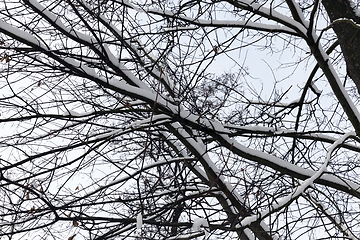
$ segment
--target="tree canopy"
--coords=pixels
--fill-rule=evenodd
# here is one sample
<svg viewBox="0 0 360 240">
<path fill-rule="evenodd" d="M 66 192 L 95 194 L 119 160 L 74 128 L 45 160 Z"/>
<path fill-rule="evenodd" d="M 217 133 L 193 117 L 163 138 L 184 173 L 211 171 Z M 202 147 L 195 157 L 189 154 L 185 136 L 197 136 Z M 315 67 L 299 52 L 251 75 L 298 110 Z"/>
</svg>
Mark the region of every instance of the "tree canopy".
<svg viewBox="0 0 360 240">
<path fill-rule="evenodd" d="M 0 238 L 17 239 L 234 239 L 360 239 L 360 157 L 360 115 L 358 110 L 360 86 L 360 12 L 356 3 L 351 0 L 270 0 L 141 1 L 115 0 L 2 0 L 0 6 L 0 125 L 2 129 L 0 149 Z"/>
</svg>

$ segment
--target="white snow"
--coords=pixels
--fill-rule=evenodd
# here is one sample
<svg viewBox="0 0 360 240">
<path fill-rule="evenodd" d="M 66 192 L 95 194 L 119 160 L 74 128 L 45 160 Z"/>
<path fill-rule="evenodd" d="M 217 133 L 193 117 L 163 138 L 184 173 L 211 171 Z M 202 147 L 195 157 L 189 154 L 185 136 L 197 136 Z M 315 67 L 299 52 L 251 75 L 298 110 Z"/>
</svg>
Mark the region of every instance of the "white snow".
<svg viewBox="0 0 360 240">
<path fill-rule="evenodd" d="M 245 218 L 241 221 L 240 226 L 246 226 L 259 219 L 266 216 L 274 211 L 282 208 L 288 204 L 302 194 L 308 187 L 312 185 L 314 181 L 320 177 L 323 173 L 327 171 L 327 166 L 330 160 L 332 152 L 341 144 L 348 138 L 352 136 L 356 136 L 356 132 L 349 132 L 344 134 L 341 138 L 334 142 L 329 148 L 324 162 L 317 172 L 316 172 L 309 178 L 304 181 L 293 191 L 285 197 L 272 204 L 269 208 L 259 213 L 250 216 Z"/>
<path fill-rule="evenodd" d="M 117 67 L 130 79 L 139 87 L 131 86 L 125 82 L 118 79 L 114 79 L 108 82 L 119 89 L 123 93 L 141 98 L 139 102 L 143 103 L 143 101 L 154 102 L 157 98 L 157 104 L 167 107 L 174 114 L 179 114 L 183 118 L 194 123 L 199 123 L 206 127 L 219 133 L 222 138 L 235 148 L 240 151 L 255 158 L 259 158 L 273 165 L 293 171 L 309 177 L 290 194 L 260 214 L 247 217 L 240 223 L 243 226 L 247 225 L 274 210 L 282 207 L 305 191 L 315 180 L 319 178 L 345 186 L 349 186 L 358 191 L 359 187 L 357 184 L 341 180 L 329 174 L 324 174 L 329 160 L 334 149 L 346 139 L 356 134 L 352 132 L 346 134 L 338 140 L 334 142 L 328 151 L 324 163 L 317 172 L 305 169 L 268 154 L 252 149 L 247 148 L 231 138 L 227 135 L 231 130 L 225 129 L 223 125 L 216 121 L 210 121 L 204 118 L 194 115 L 187 111 L 179 111 L 178 107 L 170 103 L 160 96 L 157 97 L 155 92 L 149 88 L 146 84 L 141 81 L 112 54 L 108 46 L 103 45 L 104 49 L 112 64 Z M 242 26 L 246 25 L 249 27 L 272 30 L 283 30 L 291 33 L 295 33 L 294 29 L 298 29 L 306 33 L 306 29 L 293 20 L 279 13 L 249 1 L 243 1 L 241 3 L 280 19 L 288 23 L 289 26 L 269 25 L 246 21 L 229 21 L 194 19 L 183 16 L 181 18 L 187 21 L 196 21 L 201 25 Z M 183 129 L 179 123 L 173 125 L 183 137 L 187 141 L 195 148 L 204 160 L 203 165 L 213 171 L 236 198 L 240 202 L 244 203 L 244 201 L 231 184 L 226 182 L 220 171 L 208 155 L 205 147 L 200 138 L 195 140 Z M 72 35 L 78 37 L 89 43 L 96 43 L 96 40 L 90 36 L 78 32 L 65 26 L 58 17 L 54 15 L 46 9 L 35 0 L 28 1 L 50 19 L 60 28 Z M 27 42 L 45 49 L 47 49 L 39 40 L 29 33 L 23 31 L 0 20 L 0 31 L 4 32 L 8 35 L 23 39 Z M 90 68 L 71 58 L 64 58 L 64 62 L 74 67 L 82 70 L 88 75 L 106 83 L 108 81 L 104 78 L 100 77 L 93 68 Z M 357 109 L 342 86 L 341 82 L 332 66 L 328 60 L 328 64 L 343 94 L 346 98 L 352 110 L 360 121 L 360 115 Z M 276 133 L 282 133 L 291 132 L 288 130 L 277 130 L 257 126 L 245 127 L 229 126 L 230 128 L 239 130 L 243 129 L 251 131 L 270 131 Z M 201 226 L 208 227 L 208 223 L 206 219 L 202 218 L 194 219 L 193 230 L 199 230 Z M 124 128 L 137 128 L 141 126 L 145 126 L 150 123 L 150 119 L 144 119 L 134 123 Z M 154 115 L 151 121 L 156 121 L 161 120 L 165 121 L 171 119 L 168 115 Z M 136 221 L 136 228 L 141 230 L 143 222 L 141 213 L 138 213 Z M 63 114 L 75 116 L 80 116 L 84 115 L 71 110 Z M 193 169 L 200 173 L 207 179 L 205 172 L 196 165 Z M 151 12 L 165 13 L 169 15 L 173 15 L 173 13 L 167 11 L 153 10 L 148 10 Z M 101 135 L 101 137 L 108 135 L 121 133 L 120 129 L 112 132 Z M 126 177 L 111 183 L 107 186 L 117 184 L 130 177 Z M 157 58 L 149 53 L 147 53 L 150 60 L 155 62 Z M 178 145 L 180 151 L 183 156 L 187 157 L 186 151 Z M 164 75 L 170 86 L 174 85 L 167 76 Z M 325 60 L 329 58 L 321 48 L 320 48 Z M 312 83 L 316 92 L 321 93 L 321 91 Z M 159 162 L 145 167 L 151 167 L 164 162 Z M 160 77 L 160 72 L 154 69 L 154 73 Z M 304 25 L 305 20 L 300 13 Z M 137 172 L 128 175 L 133 176 Z M 345 19 L 339 19 L 340 22 Z M 102 48 L 98 47 L 102 52 Z M 97 191 L 104 187 L 100 187 Z M 249 232 L 248 236 L 252 236 Z"/>
<path fill-rule="evenodd" d="M 29 3 L 40 11 L 53 22 L 57 27 L 70 34 L 74 37 L 83 41 L 84 41 L 98 49 L 101 53 L 104 50 L 111 63 L 116 67 L 120 69 L 129 79 L 139 87 L 146 90 L 151 91 L 149 87 L 141 81 L 127 68 L 115 57 L 106 44 L 102 44 L 97 42 L 95 38 L 85 34 L 79 32 L 72 28 L 67 27 L 61 22 L 60 18 L 56 16 L 49 11 L 39 3 L 35 0 L 30 0 Z M 101 17 L 104 21 L 109 22 L 105 17 Z M 82 67 L 86 72 L 89 70 Z M 119 31 L 112 25 L 113 29 Z M 88 75 L 94 76 L 94 73 Z M 95 69 L 90 69 L 93 71 Z"/>
<path fill-rule="evenodd" d="M 292 0 L 291 1 L 293 4 L 299 17 L 300 17 L 301 22 L 307 29 L 309 26 L 309 22 L 305 20 L 305 16 L 303 15 L 303 11 L 301 9 L 299 5 L 296 1 Z"/>
<path fill-rule="evenodd" d="M 338 22 L 348 22 L 359 28 L 360 28 L 360 24 L 357 24 L 354 20 L 346 18 L 337 18 L 339 19 L 335 19 L 332 23 L 332 24 L 336 24 Z"/>
<path fill-rule="evenodd" d="M 190 17 L 184 16 L 178 16 L 175 18 L 181 19 L 187 22 L 208 26 L 225 27 L 238 27 L 240 28 L 246 26 L 247 28 L 258 29 L 268 31 L 281 31 L 286 32 L 290 34 L 296 34 L 295 28 L 301 31 L 306 32 L 304 26 L 290 18 L 275 11 L 276 10 L 266 8 L 258 4 L 253 3 L 245 5 L 250 5 L 254 8 L 265 13 L 266 14 L 282 20 L 283 24 L 284 23 L 289 26 L 278 25 L 264 24 L 247 20 L 244 21 L 240 20 L 218 20 L 210 19 L 212 20 L 199 19 L 195 19 Z M 161 15 L 174 16 L 175 14 L 170 11 L 166 10 L 151 9 L 147 9 L 146 12 Z"/>
<path fill-rule="evenodd" d="M 204 232 L 205 236 L 205 238 L 207 238 L 209 234 L 209 225 L 207 220 L 203 218 L 197 218 L 196 220 L 195 218 L 192 226 L 192 230 L 197 231 L 202 230 Z"/>
<path fill-rule="evenodd" d="M 76 116 L 77 117 L 82 116 L 85 114 L 81 114 L 73 110 L 71 110 L 67 109 L 63 114 L 65 116 L 70 116 L 68 115 L 72 116 Z"/>
<path fill-rule="evenodd" d="M 360 16 L 360 10 L 357 6 L 353 1 L 354 0 L 348 0 L 348 1 L 354 12 L 359 18 Z M 357 2 L 358 4 L 358 1 Z"/>
<path fill-rule="evenodd" d="M 64 29 L 66 29 L 66 26 L 61 22 L 60 17 L 53 14 L 44 7 L 38 2 L 35 0 L 28 0 L 28 3 L 41 12 L 53 21 L 55 24 Z"/>
<path fill-rule="evenodd" d="M 183 27 L 181 26 L 177 26 L 175 27 L 165 27 L 164 26 L 163 31 L 167 32 L 168 31 L 180 31 L 178 30 L 185 31 L 194 30 L 198 29 L 198 27 L 188 26 Z"/>
<path fill-rule="evenodd" d="M 312 80 L 311 82 L 311 86 L 313 90 L 314 90 L 317 95 L 320 95 L 322 92 L 323 91 L 318 89 L 318 88 Z"/>
<path fill-rule="evenodd" d="M 202 233 L 200 232 L 193 232 L 193 233 L 178 235 L 180 236 L 175 236 L 168 238 L 165 239 L 169 240 L 183 240 L 196 239 L 196 237 L 198 237 L 202 235 Z"/>
<path fill-rule="evenodd" d="M 360 114 L 354 103 L 350 98 L 341 81 L 338 75 L 330 62 L 329 60 L 328 62 L 329 57 L 321 46 L 318 47 L 318 48 L 323 58 L 326 62 L 330 70 L 336 81 L 336 83 L 342 94 L 346 99 L 346 100 L 350 107 L 352 112 L 353 112 L 359 123 L 360 121 Z"/>
<path fill-rule="evenodd" d="M 327 209 L 322 203 L 313 199 L 312 198 L 312 196 L 310 196 L 312 200 L 321 207 L 324 212 L 329 216 L 333 216 L 332 219 L 335 220 L 336 223 L 338 227 L 340 227 L 342 231 L 346 234 L 349 239 L 355 240 L 359 240 L 360 239 L 355 236 L 354 236 L 350 229 L 344 223 L 338 219 L 338 217 L 333 214 L 328 210 Z"/>
<path fill-rule="evenodd" d="M 143 218 L 141 213 L 140 212 L 137 216 L 136 221 L 136 226 L 137 230 L 141 230 L 143 223 Z"/>
<path fill-rule="evenodd" d="M 46 50 L 48 50 L 48 48 L 32 35 L 31 34 L 21 30 L 9 24 L 4 22 L 5 21 L 0 20 L 0 32 L 3 32 L 8 35 L 13 37 L 18 40 L 24 40 L 21 42 L 25 42 L 24 41 L 40 47 Z"/>
<path fill-rule="evenodd" d="M 198 231 L 199 230 L 206 227 L 208 228 L 209 226 L 208 221 L 206 219 L 202 218 L 196 218 L 193 223 L 192 228 L 194 231 Z"/>
<path fill-rule="evenodd" d="M 94 68 L 91 68 L 72 58 L 68 57 L 66 58 L 64 58 L 63 61 L 64 61 L 68 64 L 75 68 L 79 69 L 86 73 L 88 75 L 95 78 L 99 78 L 98 79 L 103 81 L 106 82 L 106 79 L 102 77 L 99 77 L 95 71 Z"/>
<path fill-rule="evenodd" d="M 49 11 L 43 6 L 38 2 L 35 0 L 29 0 L 28 3 L 38 10 L 48 18 L 49 18 L 51 22 L 57 26 L 57 27 L 70 34 L 77 38 L 81 38 L 81 39 L 90 43 L 95 42 L 93 38 L 92 37 L 74 30 L 75 29 L 67 27 L 62 23 L 60 18 Z"/>
</svg>

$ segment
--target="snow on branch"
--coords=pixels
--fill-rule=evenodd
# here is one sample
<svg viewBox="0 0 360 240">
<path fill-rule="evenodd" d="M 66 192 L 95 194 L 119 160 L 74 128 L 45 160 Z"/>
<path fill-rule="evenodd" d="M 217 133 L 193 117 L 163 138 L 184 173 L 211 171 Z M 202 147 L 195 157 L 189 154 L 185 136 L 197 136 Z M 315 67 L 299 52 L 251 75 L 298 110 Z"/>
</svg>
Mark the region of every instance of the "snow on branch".
<svg viewBox="0 0 360 240">
<path fill-rule="evenodd" d="M 248 20 L 243 21 L 241 20 L 208 20 L 196 18 L 186 17 L 188 16 L 177 15 L 172 12 L 167 10 L 147 9 L 146 12 L 149 13 L 167 17 L 178 19 L 196 26 L 206 27 L 218 27 L 241 28 L 245 28 L 262 31 L 271 32 L 280 32 L 288 34 L 297 36 L 299 34 L 291 27 L 287 26 L 266 24 L 255 22 Z M 189 28 L 179 27 L 174 27 L 172 28 L 164 28 L 164 31 L 185 30 L 189 30 Z M 284 16 L 280 14 L 276 14 L 276 16 L 280 16 L 285 19 L 291 22 L 291 20 Z M 294 22 L 295 25 L 299 25 L 298 24 Z M 272 11 L 273 14 L 276 11 Z M 265 12 L 270 12 L 269 10 Z"/>
<path fill-rule="evenodd" d="M 165 100 L 160 96 L 158 98 L 155 93 L 135 76 L 133 73 L 122 64 L 116 60 L 114 56 L 110 52 L 106 46 L 104 47 L 109 56 L 111 56 L 112 61 L 117 61 L 117 65 L 122 72 L 124 77 L 125 76 L 133 82 L 137 83 L 137 87 L 131 86 L 123 81 L 116 80 L 112 79 L 110 81 L 100 76 L 95 72 L 94 68 L 91 68 L 71 57 L 61 58 L 57 56 L 49 49 L 42 44 L 34 37 L 30 34 L 20 30 L 0 20 L 0 31 L 13 38 L 18 40 L 23 43 L 36 48 L 45 54 L 49 55 L 52 58 L 65 66 L 70 70 L 71 70 L 78 75 L 92 80 L 102 84 L 103 85 L 112 88 L 125 94 L 131 96 L 137 96 L 137 98 L 149 102 L 149 99 L 153 103 L 157 101 L 162 103 L 159 105 L 168 106 L 172 105 Z M 176 111 L 176 107 L 173 105 L 172 109 Z"/>
<path fill-rule="evenodd" d="M 101 57 L 107 60 L 109 64 L 116 72 L 120 72 L 124 78 L 126 80 L 130 83 L 134 84 L 139 87 L 144 89 L 149 90 L 149 87 L 141 81 L 114 56 L 108 47 L 107 44 L 100 42 L 94 37 L 81 33 L 72 28 L 67 27 L 62 23 L 60 17 L 56 16 L 49 11 L 43 6 L 35 0 L 26 0 L 26 2 L 32 9 L 38 13 L 45 19 L 53 26 L 61 32 L 66 35 L 73 40 L 77 42 L 82 43 L 86 45 L 91 49 L 95 51 Z"/>
<path fill-rule="evenodd" d="M 194 139 L 188 132 L 183 129 L 179 123 L 174 123 L 170 125 L 174 127 L 169 129 L 175 134 L 180 136 L 179 138 L 185 146 L 189 148 L 195 155 L 198 158 L 208 177 L 211 185 L 217 185 L 217 188 L 225 194 L 225 199 L 231 203 L 231 207 L 232 211 L 236 214 L 248 214 L 249 209 L 244 200 L 233 186 L 228 182 L 227 182 L 222 174 L 222 170 L 216 167 L 215 163 L 211 159 L 208 154 L 206 148 L 200 139 Z M 244 234 L 251 236 L 250 233 L 244 232 Z M 269 233 L 263 229 L 266 234 Z M 263 228 L 263 226 L 260 227 Z"/>
<path fill-rule="evenodd" d="M 315 174 L 315 172 L 309 169 L 305 169 L 296 165 L 291 163 L 269 154 L 263 152 L 248 148 L 242 145 L 225 134 L 219 134 L 219 140 L 225 145 L 229 148 L 231 147 L 232 152 L 247 159 L 255 161 L 261 163 L 285 174 L 301 179 L 305 179 L 309 178 Z M 333 187 L 340 190 L 347 192 L 359 198 L 360 190 L 360 185 L 348 180 L 341 180 L 333 175 L 327 174 L 322 174 L 313 180 L 319 183 L 324 185 Z"/>
<path fill-rule="evenodd" d="M 304 193 L 306 189 L 314 183 L 316 179 L 318 179 L 327 171 L 327 167 L 331 157 L 331 155 L 335 149 L 347 139 L 350 137 L 356 137 L 356 132 L 350 132 L 345 134 L 339 139 L 332 144 L 329 148 L 324 162 L 321 166 L 318 171 L 314 173 L 311 177 L 307 179 L 298 186 L 289 194 L 285 197 L 272 204 L 269 208 L 261 212 L 254 214 L 243 219 L 240 223 L 238 227 L 242 227 L 247 226 L 254 222 L 264 218 L 273 212 L 277 211 L 290 204 L 293 200 L 297 199 L 300 195 Z"/>
<path fill-rule="evenodd" d="M 9 24 L 4 22 L 5 21 L 0 20 L 0 32 L 1 32 L 23 43 L 34 47 L 39 48 L 46 50 L 50 50 L 47 47 L 31 34 L 21 30 Z"/>
<path fill-rule="evenodd" d="M 177 236 L 175 236 L 171 237 L 165 239 L 169 240 L 185 240 L 194 239 L 201 236 L 205 234 L 203 231 L 199 231 L 190 233 L 186 234 L 184 234 Z"/>
<path fill-rule="evenodd" d="M 306 28 L 303 24 L 302 22 L 296 21 L 296 20 L 286 16 L 271 8 L 268 8 L 260 4 L 253 1 L 244 0 L 236 1 L 232 0 L 228 0 L 229 3 L 236 7 L 252 12 L 261 16 L 279 23 L 292 29 L 296 31 L 299 35 L 304 36 L 306 36 Z"/>
</svg>

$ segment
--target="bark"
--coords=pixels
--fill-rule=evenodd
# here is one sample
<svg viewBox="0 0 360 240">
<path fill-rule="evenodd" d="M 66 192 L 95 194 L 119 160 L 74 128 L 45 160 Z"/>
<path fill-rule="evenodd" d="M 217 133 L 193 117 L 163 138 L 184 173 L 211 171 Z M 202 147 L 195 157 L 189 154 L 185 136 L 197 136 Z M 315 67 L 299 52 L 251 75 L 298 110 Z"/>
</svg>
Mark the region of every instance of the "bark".
<svg viewBox="0 0 360 240">
<path fill-rule="evenodd" d="M 354 82 L 360 94 L 360 28 L 354 24 L 350 21 L 340 21 L 334 23 L 332 27 L 338 38 L 340 46 L 344 56 L 346 63 L 347 68 L 347 72 L 350 77 Z M 331 22 L 334 22 L 335 20 L 344 18 L 353 20 L 356 23 L 360 23 L 360 18 L 355 14 L 354 10 L 351 6 L 350 2 L 348 2 L 352 0 L 323 0 L 322 2 L 330 18 Z"/>
</svg>

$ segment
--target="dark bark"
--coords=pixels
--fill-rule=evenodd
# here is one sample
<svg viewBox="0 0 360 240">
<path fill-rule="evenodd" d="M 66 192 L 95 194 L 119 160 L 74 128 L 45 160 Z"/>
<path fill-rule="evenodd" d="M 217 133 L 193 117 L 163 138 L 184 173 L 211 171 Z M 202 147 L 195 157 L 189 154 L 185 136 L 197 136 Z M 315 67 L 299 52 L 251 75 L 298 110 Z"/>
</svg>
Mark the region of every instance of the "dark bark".
<svg viewBox="0 0 360 240">
<path fill-rule="evenodd" d="M 358 27 L 350 21 L 339 21 L 334 23 L 332 27 L 337 36 L 346 62 L 347 70 L 348 75 L 352 78 L 355 83 L 359 93 L 360 93 L 360 28 Z M 360 23 L 360 19 L 355 13 L 348 0 L 323 0 L 322 2 L 328 14 L 331 22 L 333 22 L 338 19 L 351 19 L 356 23 Z"/>
<path fill-rule="evenodd" d="M 172 219 L 172 223 L 177 223 L 180 221 L 178 221 L 180 216 L 184 209 L 184 204 L 182 203 L 178 205 L 174 210 Z M 177 226 L 172 226 L 171 231 L 171 236 L 175 236 L 176 235 L 178 231 Z"/>
</svg>

